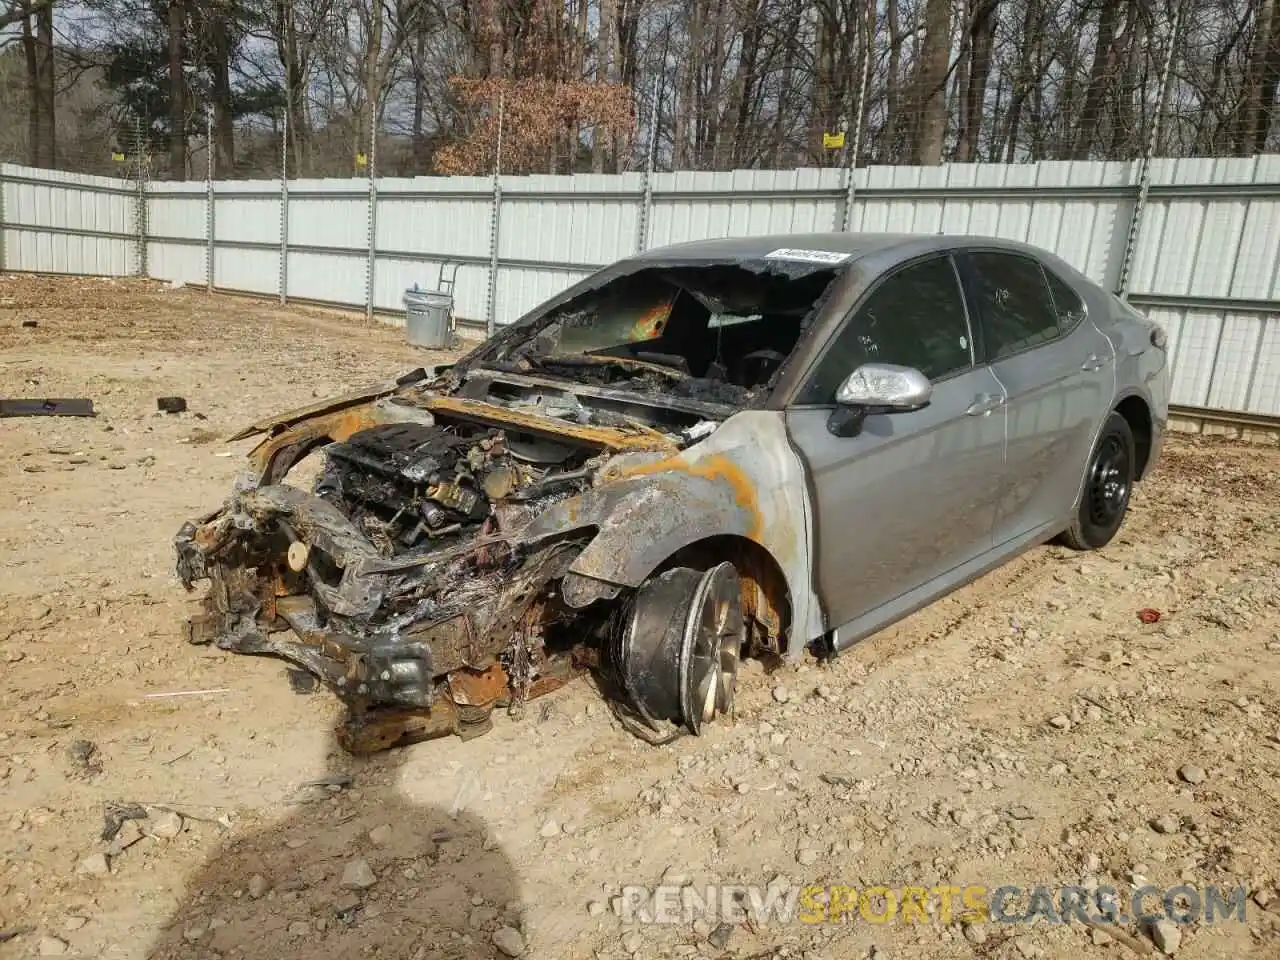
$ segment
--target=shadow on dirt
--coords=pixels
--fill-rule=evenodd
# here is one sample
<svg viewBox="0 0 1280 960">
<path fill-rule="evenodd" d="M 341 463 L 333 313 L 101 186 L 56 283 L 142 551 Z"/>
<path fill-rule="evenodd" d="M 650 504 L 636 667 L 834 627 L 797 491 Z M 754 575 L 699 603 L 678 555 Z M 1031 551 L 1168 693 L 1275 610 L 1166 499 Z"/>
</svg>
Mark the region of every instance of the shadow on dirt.
<svg viewBox="0 0 1280 960">
<path fill-rule="evenodd" d="M 333 960 L 366 956 L 404 960 L 468 960 L 508 956 L 495 946 L 495 933 L 511 953 L 523 949 L 516 929 L 520 926 L 519 881 L 510 863 L 475 815 L 410 802 L 396 786 L 403 749 L 362 762 L 346 755 L 334 744 L 329 752 L 328 771 L 302 790 L 289 813 L 276 823 L 224 842 L 189 880 L 186 895 L 149 951 L 149 960 Z"/>
</svg>

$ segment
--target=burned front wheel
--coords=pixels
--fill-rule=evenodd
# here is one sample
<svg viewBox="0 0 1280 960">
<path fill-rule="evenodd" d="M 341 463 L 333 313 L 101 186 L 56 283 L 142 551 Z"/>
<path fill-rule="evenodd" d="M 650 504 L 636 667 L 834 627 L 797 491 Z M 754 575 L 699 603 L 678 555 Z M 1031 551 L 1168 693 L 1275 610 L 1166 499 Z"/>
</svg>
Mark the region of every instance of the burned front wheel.
<svg viewBox="0 0 1280 960">
<path fill-rule="evenodd" d="M 682 729 L 695 734 L 718 715 L 731 712 L 738 665 L 745 637 L 740 580 L 735 566 L 726 562 L 705 571 L 682 567 L 667 570 L 647 581 L 616 617 L 609 652 L 616 680 L 628 705 L 647 728 L 657 733 Z"/>
</svg>

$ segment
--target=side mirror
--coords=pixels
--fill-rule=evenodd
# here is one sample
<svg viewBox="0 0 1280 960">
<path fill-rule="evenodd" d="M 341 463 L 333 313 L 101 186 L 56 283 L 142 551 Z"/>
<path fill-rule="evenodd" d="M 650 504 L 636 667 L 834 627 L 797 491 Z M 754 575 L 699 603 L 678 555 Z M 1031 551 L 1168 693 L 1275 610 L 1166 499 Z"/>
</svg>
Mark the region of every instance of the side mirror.
<svg viewBox="0 0 1280 960">
<path fill-rule="evenodd" d="M 928 378 L 919 370 L 901 365 L 873 363 L 860 365 L 840 386 L 836 395 L 837 408 L 828 420 L 828 430 L 836 436 L 853 437 L 860 433 L 863 422 L 868 415 L 911 411 L 922 408 L 930 402 L 932 386 Z"/>
</svg>

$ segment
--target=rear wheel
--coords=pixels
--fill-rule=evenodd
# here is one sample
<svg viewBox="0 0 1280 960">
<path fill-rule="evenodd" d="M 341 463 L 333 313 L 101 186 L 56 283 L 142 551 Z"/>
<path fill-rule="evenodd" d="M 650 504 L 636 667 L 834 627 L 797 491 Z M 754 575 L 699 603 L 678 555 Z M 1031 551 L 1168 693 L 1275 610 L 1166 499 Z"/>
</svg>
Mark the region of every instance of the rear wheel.
<svg viewBox="0 0 1280 960">
<path fill-rule="evenodd" d="M 1112 412 L 1106 421 L 1096 443 L 1087 467 L 1083 492 L 1075 520 L 1061 537 L 1066 545 L 1077 550 L 1093 550 L 1105 546 L 1117 533 L 1126 515 L 1134 480 L 1135 466 L 1135 441 L 1129 424 L 1120 414 Z"/>
</svg>

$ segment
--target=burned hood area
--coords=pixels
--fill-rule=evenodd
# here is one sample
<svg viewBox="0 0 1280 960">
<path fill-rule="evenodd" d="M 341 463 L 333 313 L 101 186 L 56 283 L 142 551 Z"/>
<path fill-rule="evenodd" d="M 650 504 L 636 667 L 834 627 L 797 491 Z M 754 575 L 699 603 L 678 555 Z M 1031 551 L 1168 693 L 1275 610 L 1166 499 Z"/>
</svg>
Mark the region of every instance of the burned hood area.
<svg viewBox="0 0 1280 960">
<path fill-rule="evenodd" d="M 777 618 L 756 616 L 733 562 L 658 564 L 642 584 L 615 582 L 572 569 L 581 552 L 604 530 L 640 552 L 652 511 L 683 511 L 691 543 L 720 534 L 717 523 L 742 501 L 741 479 L 679 473 L 676 461 L 738 412 L 761 406 L 836 276 L 830 264 L 784 262 L 658 264 L 608 271 L 442 371 L 414 373 L 379 387 L 261 422 L 236 435 L 261 437 L 225 505 L 184 525 L 175 539 L 178 575 L 187 588 L 208 581 L 201 611 L 188 622 L 187 639 L 242 653 L 278 655 L 316 677 L 349 708 L 338 735 L 349 751 L 365 753 L 440 735 L 476 736 L 488 730 L 495 707 L 519 712 L 523 704 L 589 668 L 646 737 L 692 730 L 730 707 L 738 657 L 755 646 L 779 644 Z M 304 481 L 294 467 L 312 453 L 324 459 L 315 479 Z"/>
</svg>

